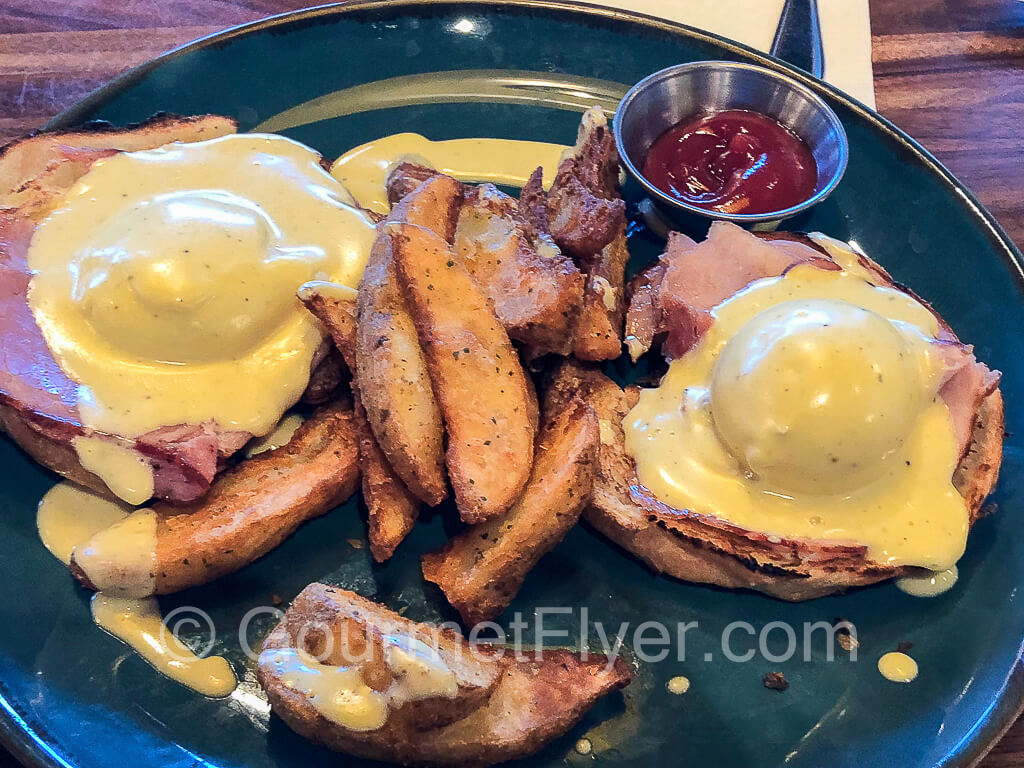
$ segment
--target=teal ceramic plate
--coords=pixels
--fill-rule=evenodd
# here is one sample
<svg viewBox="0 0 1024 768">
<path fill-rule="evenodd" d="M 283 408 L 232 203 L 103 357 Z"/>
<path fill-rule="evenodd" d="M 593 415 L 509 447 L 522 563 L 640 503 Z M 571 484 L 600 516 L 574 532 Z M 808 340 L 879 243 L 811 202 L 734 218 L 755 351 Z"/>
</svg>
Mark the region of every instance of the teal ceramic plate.
<svg viewBox="0 0 1024 768">
<path fill-rule="evenodd" d="M 1020 255 L 972 196 L 916 144 L 869 110 L 793 70 L 786 70 L 818 91 L 840 115 L 850 136 L 851 158 L 846 178 L 827 202 L 791 224 L 794 229 L 820 229 L 858 244 L 934 304 L 982 359 L 1004 371 L 1010 435 L 996 513 L 976 525 L 955 590 L 935 600 L 914 599 L 886 585 L 798 605 L 661 579 L 582 526 L 538 565 L 502 623 L 521 611 L 533 626 L 538 606 L 569 611 L 545 616 L 551 644 L 579 644 L 582 610 L 588 610 L 590 644 L 597 648 L 594 621 L 613 634 L 627 621 L 626 647 L 641 621 L 697 622 L 662 662 L 642 664 L 625 695 L 608 698 L 530 764 L 797 766 L 801 767 L 966 765 L 974 762 L 1011 722 L 1021 703 L 1024 563 L 1022 466 L 1024 325 Z M 437 139 L 479 135 L 568 142 L 574 134 L 580 104 L 614 101 L 627 85 L 666 65 L 705 58 L 746 60 L 785 70 L 757 53 L 684 27 L 607 10 L 540 3 L 373 2 L 320 9 L 232 30 L 171 53 L 119 79 L 56 119 L 55 128 L 98 118 L 126 124 L 159 111 L 232 114 L 245 130 L 261 125 L 306 142 L 330 157 L 380 135 L 412 129 Z M 197 605 L 211 618 L 184 634 L 229 657 L 244 683 L 229 700 L 206 700 L 165 679 L 90 622 L 87 596 L 37 541 L 33 508 L 54 479 L 7 442 L 0 442 L 0 583 L 7 589 L 0 620 L 0 736 L 27 763 L 95 768 L 119 765 L 287 767 L 357 763 L 309 745 L 268 714 L 238 632 L 254 645 L 273 622 L 266 608 L 275 594 L 288 600 L 312 580 L 325 579 L 354 589 L 418 619 L 453 618 L 437 590 L 420 579 L 417 556 L 446 538 L 441 515 L 424 522 L 388 565 L 374 566 L 365 547 L 359 504 L 354 501 L 306 527 L 273 554 L 230 578 L 162 601 L 165 612 Z M 804 638 L 803 626 L 840 617 L 855 623 L 860 643 L 855 661 L 838 648 L 831 662 L 823 631 Z M 909 641 L 922 672 L 909 686 L 886 682 L 875 669 L 880 654 Z M 641 235 L 633 238 L 634 267 L 655 255 L 657 244 Z M 762 676 L 783 671 L 791 686 L 784 694 L 763 688 Z M 682 697 L 666 693 L 666 680 L 684 673 L 693 684 Z M 591 756 L 577 755 L 572 745 L 585 734 L 595 745 Z M 723 650 L 723 631 L 735 621 L 748 622 L 729 636 L 730 661 Z M 794 626 L 795 643 L 774 621 Z"/>
</svg>

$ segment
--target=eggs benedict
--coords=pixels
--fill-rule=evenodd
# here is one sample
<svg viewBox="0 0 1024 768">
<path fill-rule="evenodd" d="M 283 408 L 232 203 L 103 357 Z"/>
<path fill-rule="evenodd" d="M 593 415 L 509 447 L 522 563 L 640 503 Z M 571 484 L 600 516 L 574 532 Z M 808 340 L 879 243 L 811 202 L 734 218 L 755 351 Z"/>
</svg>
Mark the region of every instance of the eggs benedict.
<svg viewBox="0 0 1024 768">
<path fill-rule="evenodd" d="M 636 280 L 626 329 L 635 354 L 659 340 L 670 365 L 656 387 L 623 391 L 599 373 L 568 363 L 555 376 L 555 387 L 583 392 L 602 418 L 601 474 L 589 518 L 597 527 L 655 567 L 683 579 L 758 590 L 790 599 L 803 599 L 895 576 L 916 568 L 941 571 L 952 567 L 964 552 L 968 531 L 998 474 L 1002 440 L 1002 407 L 997 374 L 980 363 L 927 304 L 895 284 L 881 268 L 847 245 L 821 236 L 759 238 L 730 224 L 716 223 L 702 244 L 677 235 L 660 261 Z"/>
<path fill-rule="evenodd" d="M 327 349 L 323 331 L 294 295 L 305 281 L 323 279 L 355 288 L 375 234 L 374 220 L 323 167 L 318 152 L 282 136 L 236 133 L 224 118 L 181 120 L 175 132 L 162 123 L 137 129 L 128 140 L 121 132 L 83 148 L 44 144 L 37 179 L 52 181 L 54 169 L 63 168 L 62 183 L 28 199 L 10 192 L 0 218 L 3 299 L 11 310 L 0 338 L 0 396 L 7 407 L 3 425 L 45 464 L 80 482 L 103 487 L 137 505 L 154 496 L 180 502 L 197 498 L 207 489 L 221 461 L 253 437 L 270 433 L 286 410 L 299 400 Z"/>
</svg>

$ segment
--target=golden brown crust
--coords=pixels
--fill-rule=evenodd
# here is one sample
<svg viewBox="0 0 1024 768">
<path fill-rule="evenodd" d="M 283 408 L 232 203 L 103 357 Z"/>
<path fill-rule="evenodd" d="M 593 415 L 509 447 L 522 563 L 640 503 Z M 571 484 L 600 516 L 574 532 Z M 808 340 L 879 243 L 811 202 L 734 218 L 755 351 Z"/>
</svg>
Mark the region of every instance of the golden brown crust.
<svg viewBox="0 0 1024 768">
<path fill-rule="evenodd" d="M 576 397 L 563 408 L 545 407 L 546 426 L 539 436 L 531 475 L 522 495 L 507 513 L 465 530 L 437 551 L 424 555 L 421 560 L 424 577 L 441 588 L 450 604 L 456 607 L 467 626 L 492 619 L 505 609 L 518 592 L 527 574 L 542 556 L 553 548 L 576 523 L 592 492 L 598 441 L 598 422 L 593 410 Z"/>
<path fill-rule="evenodd" d="M 455 698 L 430 698 L 406 703 L 392 709 L 384 726 L 372 732 L 348 732 L 321 718 L 303 695 L 280 683 L 271 665 L 262 662 L 258 670 L 261 683 L 270 695 L 273 690 L 282 702 L 281 710 L 305 723 L 321 722 L 345 734 L 348 750 L 358 754 L 359 746 L 414 742 L 422 731 L 443 727 L 470 714 L 486 704 L 499 682 L 501 669 L 488 658 L 466 653 L 461 635 L 451 629 L 411 621 L 391 612 L 385 607 L 348 591 L 314 582 L 305 588 L 291 604 L 280 623 L 265 640 L 261 651 L 299 647 L 322 662 L 334 665 L 366 665 L 383 660 L 373 658 L 385 635 L 413 638 L 434 649 L 456 677 L 458 688 Z M 363 666 L 364 679 L 376 690 L 385 690 L 393 678 L 385 664 L 383 669 L 371 670 L 376 680 L 370 681 Z"/>
<path fill-rule="evenodd" d="M 362 402 L 375 438 L 398 476 L 412 493 L 429 505 L 439 504 L 448 494 L 444 470 L 444 432 L 441 414 L 432 386 L 414 324 L 398 285 L 393 264 L 390 238 L 378 234 L 361 281 L 357 301 L 356 361 L 362 384 Z"/>
<path fill-rule="evenodd" d="M 656 570 L 686 581 L 715 584 L 727 588 L 747 588 L 788 600 L 805 600 L 898 576 L 902 570 L 869 561 L 864 547 L 772 537 L 712 518 L 680 513 L 639 492 L 633 461 L 625 451 L 622 421 L 632 406 L 635 394 L 624 390 L 596 369 L 567 361 L 553 374 L 550 386 L 565 401 L 578 395 L 588 402 L 600 418 L 602 435 L 593 501 L 583 515 L 591 525 Z M 974 433 L 973 446 L 953 480 L 967 502 L 973 523 L 998 476 L 1004 427 L 1001 396 L 997 389 L 984 403 Z"/>
<path fill-rule="evenodd" d="M 202 500 L 181 506 L 158 503 L 152 507 L 157 519 L 154 562 L 155 594 L 168 594 L 209 582 L 240 569 L 275 548 L 304 522 L 329 511 L 353 494 L 359 478 L 356 441 L 350 409 L 341 403 L 321 407 L 302 425 L 288 444 L 244 461 L 220 475 Z M 86 587 L 94 588 L 72 556 L 71 571 Z M 124 584 L 124 592 L 138 594 L 138 584 Z"/>
<path fill-rule="evenodd" d="M 462 184 L 453 178 L 442 174 L 436 174 L 429 177 L 410 193 L 401 198 L 394 206 L 386 220 L 411 224 L 431 231 L 450 244 L 453 242 L 460 210 L 462 205 L 464 188 Z"/>
<path fill-rule="evenodd" d="M 308 309 L 323 323 L 352 374 L 351 387 L 353 398 L 353 421 L 358 440 L 363 499 L 368 511 L 368 539 L 371 553 L 377 562 L 383 562 L 391 557 L 398 546 L 411 531 L 419 513 L 419 501 L 408 489 L 394 471 L 378 444 L 367 419 L 363 405 L 356 362 L 356 302 L 325 295 L 308 285 L 300 293 L 300 297 Z"/>
<path fill-rule="evenodd" d="M 388 173 L 385 184 L 389 204 L 394 207 L 406 196 L 414 191 L 425 181 L 440 173 L 431 167 L 409 162 L 400 162 Z"/>
<path fill-rule="evenodd" d="M 617 234 L 588 265 L 583 305 L 576 327 L 573 354 L 579 359 L 589 361 L 613 360 L 622 354 L 622 332 L 626 310 L 625 295 L 625 271 L 629 256 L 624 222 Z"/>
<path fill-rule="evenodd" d="M 357 421 L 359 440 L 363 498 L 368 510 L 368 530 L 367 535 L 371 554 L 376 562 L 381 563 L 391 558 L 398 547 L 412 530 L 418 517 L 420 503 L 395 474 L 372 434 L 365 418 Z M 361 410 L 358 397 L 353 405 Z"/>
<path fill-rule="evenodd" d="M 261 661 L 257 675 L 275 713 L 302 736 L 336 750 L 366 758 L 409 765 L 478 767 L 528 756 L 567 731 L 602 696 L 629 683 L 633 673 L 621 659 L 610 660 L 603 655 L 591 654 L 585 659 L 568 650 L 556 649 L 529 653 L 521 660 L 494 645 L 470 647 L 460 634 L 428 624 L 415 623 L 348 591 L 313 583 L 299 595 L 276 630 L 269 636 L 264 649 L 293 647 L 302 626 L 317 623 L 332 625 L 343 619 L 354 619 L 385 634 L 408 634 L 432 645 L 449 665 L 460 665 L 455 669 L 461 692 L 455 700 L 425 700 L 418 714 L 427 721 L 400 716 L 376 731 L 354 733 L 322 717 L 305 696 L 283 684 L 270 664 Z M 478 690 L 495 681 L 485 700 L 466 712 L 461 683 L 472 674 Z M 437 711 L 449 708 L 448 723 L 438 726 Z M 400 715 L 408 704 L 391 715 Z"/>
<path fill-rule="evenodd" d="M 572 255 L 586 276 L 583 305 L 574 330 L 575 341 L 573 353 L 577 358 L 594 361 L 616 359 L 621 355 L 623 323 L 625 312 L 625 266 L 629 257 L 625 235 L 625 205 L 619 190 L 619 161 L 615 145 L 604 114 L 600 108 L 592 107 L 582 116 L 575 147 L 563 157 L 547 196 L 538 191 L 534 182 L 524 190 L 524 205 L 532 222 L 541 219 L 537 209 L 546 207 L 548 228 L 555 241 L 563 251 Z"/>
<path fill-rule="evenodd" d="M 568 354 L 572 348 L 572 329 L 583 302 L 584 277 L 572 261 L 561 252 L 548 235 L 531 234 L 515 200 L 488 183 L 468 190 L 460 212 L 454 242 L 456 254 L 493 304 L 495 313 L 512 339 L 531 346 L 536 354 Z"/>
<path fill-rule="evenodd" d="M 303 523 L 328 512 L 351 496 L 358 482 L 357 449 L 351 409 L 337 403 L 321 407 L 297 431 L 289 444 L 244 461 L 221 475 L 201 501 L 181 507 L 164 504 L 153 505 L 157 515 L 156 594 L 167 594 L 208 582 L 235 571 L 277 547 Z"/>
<path fill-rule="evenodd" d="M 57 438 L 35 423 L 32 417 L 13 407 L 0 403 L 0 428 L 23 450 L 36 462 L 67 479 L 105 496 L 114 498 L 106 485 L 100 478 L 82 467 L 77 453 L 70 443 L 70 438 Z M 67 425 L 63 425 L 74 436 L 79 431 Z M 46 424 L 50 432 L 56 427 L 63 426 L 59 424 Z"/>
<path fill-rule="evenodd" d="M 529 477 L 535 435 L 528 386 L 518 355 L 484 295 L 466 269 L 456 260 L 450 246 L 430 230 L 390 221 L 381 233 L 390 238 L 396 272 L 423 350 L 434 391 L 441 407 L 448 437 L 446 464 L 461 519 L 472 524 L 503 513 L 513 504 Z M 423 191 L 423 187 L 403 200 L 403 205 Z"/>
<path fill-rule="evenodd" d="M 200 141 L 235 132 L 238 127 L 234 119 L 215 115 L 188 116 L 157 115 L 139 124 L 123 127 L 102 123 L 71 131 L 40 132 L 25 138 L 16 139 L 0 148 L 0 208 L 13 208 L 28 205 L 35 210 L 58 192 L 68 188 L 76 179 L 87 171 L 97 152 L 109 154 L 121 151 L 134 151 L 158 147 L 173 141 Z"/>
</svg>

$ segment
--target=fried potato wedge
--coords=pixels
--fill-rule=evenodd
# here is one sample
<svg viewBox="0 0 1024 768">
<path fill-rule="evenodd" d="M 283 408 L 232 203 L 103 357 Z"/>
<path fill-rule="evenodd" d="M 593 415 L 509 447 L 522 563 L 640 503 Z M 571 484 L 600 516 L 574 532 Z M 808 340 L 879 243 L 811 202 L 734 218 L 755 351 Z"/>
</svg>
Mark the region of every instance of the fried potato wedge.
<svg viewBox="0 0 1024 768">
<path fill-rule="evenodd" d="M 419 514 L 420 502 L 395 474 L 376 441 L 365 418 L 355 420 L 359 438 L 360 463 L 362 472 L 362 494 L 368 510 L 368 540 L 371 553 L 376 562 L 381 563 L 391 558 L 397 548 L 412 530 Z"/>
<path fill-rule="evenodd" d="M 361 281 L 356 306 L 356 367 L 359 372 L 362 404 L 376 440 L 397 475 L 413 494 L 429 505 L 439 504 L 448 494 L 444 470 L 444 430 L 442 418 L 415 327 L 395 277 L 390 237 L 378 234 Z"/>
<path fill-rule="evenodd" d="M 465 522 L 476 523 L 505 512 L 516 500 L 529 477 L 536 429 L 532 419 L 529 386 L 517 353 L 484 294 L 466 269 L 457 261 L 450 246 L 433 232 L 412 225 L 389 222 L 382 231 L 390 237 L 397 275 L 417 329 L 449 438 L 446 462 L 460 515 Z M 403 203 L 424 190 L 423 186 Z"/>
<path fill-rule="evenodd" d="M 576 523 L 592 492 L 599 437 L 599 423 L 593 410 L 578 397 L 562 409 L 545 408 L 545 425 L 538 438 L 531 476 L 522 495 L 507 513 L 465 530 L 437 551 L 422 556 L 422 568 L 425 579 L 437 584 L 468 626 L 493 619 L 505 609 L 518 592 L 527 574 L 542 556 L 552 549 Z"/>
<path fill-rule="evenodd" d="M 430 176 L 410 193 L 400 199 L 394 206 L 386 220 L 411 224 L 431 231 L 450 244 L 453 240 L 463 199 L 464 186 L 449 175 L 435 174 Z"/>
<path fill-rule="evenodd" d="M 572 328 L 583 302 L 584 277 L 571 259 L 563 255 L 547 234 L 531 235 L 515 200 L 488 183 L 469 190 L 460 211 L 454 240 L 455 250 L 461 261 L 493 304 L 495 313 L 512 339 L 530 345 L 536 354 L 552 353 L 567 354 L 572 350 Z"/>
<path fill-rule="evenodd" d="M 378 444 L 369 425 L 362 402 L 356 360 L 356 321 L 355 292 L 338 291 L 343 287 L 313 282 L 303 286 L 298 295 L 306 307 L 318 318 L 328 331 L 352 374 L 353 418 L 358 439 L 363 498 L 368 510 L 368 537 L 370 550 L 376 562 L 383 562 L 391 557 L 397 547 L 411 531 L 419 513 L 419 501 L 397 476 Z"/>
<path fill-rule="evenodd" d="M 357 304 L 356 364 L 363 384 L 362 400 L 374 437 L 398 476 L 410 491 L 429 505 L 439 504 L 448 494 L 443 468 L 443 424 L 414 326 L 395 278 L 390 238 L 379 235 L 375 242 L 361 282 Z M 462 186 L 449 176 L 432 176 L 420 184 L 417 195 L 412 195 L 395 206 L 387 220 L 405 222 L 426 228 L 448 241 L 452 238 L 462 193 Z"/>
<path fill-rule="evenodd" d="M 412 195 L 421 184 L 428 179 L 441 175 L 441 172 L 431 167 L 414 163 L 400 163 L 390 170 L 384 182 L 388 201 L 394 209 L 407 195 Z M 427 225 L 427 229 L 432 229 L 443 237 L 445 233 Z M 451 212 L 458 216 L 458 209 Z M 425 226 L 424 222 L 420 221 L 419 226 Z M 455 223 L 453 216 L 452 227 Z"/>
<path fill-rule="evenodd" d="M 352 592 L 314 582 L 299 594 L 262 646 L 258 672 L 261 683 L 271 696 L 273 691 L 281 698 L 287 711 L 304 710 L 305 696 L 285 686 L 282 691 L 274 663 L 268 663 L 276 649 L 298 649 L 327 665 L 358 667 L 365 682 L 377 692 L 386 693 L 400 673 L 389 666 L 383 646 L 393 639 L 412 639 L 435 651 L 442 662 L 454 675 L 457 686 L 451 695 L 428 695 L 420 697 L 391 696 L 387 720 L 382 727 L 370 732 L 349 731 L 333 724 L 349 736 L 353 743 L 415 739 L 420 731 L 446 726 L 485 705 L 500 681 L 501 670 L 488 656 L 469 653 L 460 634 L 453 629 L 414 622 Z"/>
<path fill-rule="evenodd" d="M 588 265 L 584 297 L 576 328 L 573 353 L 579 359 L 589 361 L 600 361 L 618 358 L 622 352 L 622 330 L 626 311 L 625 292 L 625 271 L 629 256 L 624 223 L 611 242 L 606 245 Z"/>
<path fill-rule="evenodd" d="M 301 592 L 264 645 L 258 668 L 258 680 L 266 692 L 273 711 L 302 736 L 336 750 L 365 758 L 422 766 L 484 766 L 533 754 L 555 738 L 565 733 L 600 697 L 631 682 L 632 672 L 622 660 L 591 653 L 586 660 L 571 651 L 561 649 L 532 652 L 527 660 L 518 660 L 501 648 L 479 644 L 472 646 L 455 630 L 408 620 L 379 605 L 346 590 L 314 583 Z M 275 662 L 281 651 L 296 648 L 303 640 L 310 655 L 327 647 L 311 626 L 330 633 L 333 647 L 345 647 L 345 653 L 321 657 L 325 664 L 343 664 L 352 657 L 351 644 L 336 640 L 357 624 L 371 646 L 377 638 L 410 637 L 431 647 L 454 674 L 459 687 L 452 698 L 434 697 L 391 707 L 383 727 L 356 732 L 324 716 L 307 694 L 285 682 L 280 666 Z M 353 664 L 365 683 L 393 703 L 388 672 L 377 665 L 360 661 Z"/>
<path fill-rule="evenodd" d="M 320 408 L 299 429 L 288 444 L 246 460 L 220 475 L 200 501 L 185 505 L 156 504 L 152 508 L 156 521 L 151 593 L 167 594 L 204 584 L 242 568 L 278 546 L 303 523 L 329 511 L 353 494 L 359 479 L 356 438 L 351 409 L 345 404 L 332 404 Z M 142 596 L 139 583 L 123 583 L 103 587 L 135 596 Z M 86 587 L 95 588 L 72 554 L 71 571 Z M 137 575 L 137 569 L 125 568 L 125 580 Z M 111 570 L 117 570 L 117 563 L 110 563 Z"/>
<path fill-rule="evenodd" d="M 579 315 L 575 335 L 574 355 L 582 360 L 597 361 L 617 358 L 621 354 L 623 321 L 625 313 L 625 266 L 628 256 L 625 234 L 625 205 L 619 190 L 619 159 L 606 117 L 598 107 L 586 110 L 582 118 L 575 147 L 563 158 L 549 192 L 545 194 L 534 180 L 524 188 L 522 205 L 534 227 L 543 226 L 545 219 L 554 240 L 564 252 L 571 254 L 587 277 L 582 310 Z"/>
</svg>

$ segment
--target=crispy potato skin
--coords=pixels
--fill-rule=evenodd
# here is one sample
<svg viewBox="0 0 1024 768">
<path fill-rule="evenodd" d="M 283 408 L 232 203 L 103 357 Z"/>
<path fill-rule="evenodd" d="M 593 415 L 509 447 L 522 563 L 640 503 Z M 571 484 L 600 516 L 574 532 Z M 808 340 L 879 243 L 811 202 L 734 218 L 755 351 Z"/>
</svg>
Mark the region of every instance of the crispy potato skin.
<svg viewBox="0 0 1024 768">
<path fill-rule="evenodd" d="M 356 366 L 360 374 L 362 402 L 375 438 L 398 476 L 412 493 L 429 505 L 439 504 L 447 495 L 447 485 L 444 473 L 444 431 L 441 413 L 434 394 L 416 329 L 398 285 L 394 271 L 390 237 L 380 234 L 375 242 L 359 287 L 357 303 Z"/>
<path fill-rule="evenodd" d="M 395 474 L 376 441 L 364 416 L 355 422 L 359 437 L 360 462 L 362 471 L 362 494 L 368 510 L 368 540 L 371 554 L 376 562 L 384 562 L 392 557 L 397 548 L 412 530 L 418 517 L 420 502 Z M 361 412 L 361 405 L 357 397 L 354 404 Z"/>
<path fill-rule="evenodd" d="M 538 438 L 531 477 L 522 495 L 507 513 L 465 530 L 436 552 L 425 554 L 421 560 L 424 577 L 439 586 L 468 625 L 493 619 L 505 609 L 518 592 L 527 574 L 542 556 L 553 548 L 576 523 L 591 495 L 598 449 L 599 425 L 595 412 L 578 397 L 559 410 L 545 407 L 546 424 Z"/>
<path fill-rule="evenodd" d="M 631 682 L 632 672 L 625 661 L 591 653 L 585 661 L 569 650 L 557 649 L 528 654 L 528 660 L 519 660 L 499 647 L 479 645 L 472 649 L 460 634 L 431 625 L 412 622 L 352 592 L 313 583 L 298 596 L 279 625 L 269 636 L 263 649 L 294 647 L 301 628 L 318 624 L 334 627 L 344 619 L 354 620 L 382 634 L 407 634 L 432 644 L 455 672 L 461 688 L 455 700 L 424 700 L 417 712 L 409 704 L 393 711 L 384 727 L 373 732 L 352 732 L 322 717 L 308 699 L 279 680 L 270 664 L 259 664 L 258 679 L 268 696 L 273 711 L 300 735 L 338 751 L 372 759 L 419 766 L 485 766 L 530 755 L 567 731 L 600 697 Z M 481 701 L 480 690 L 488 694 Z"/>
<path fill-rule="evenodd" d="M 446 463 L 462 520 L 473 524 L 505 512 L 516 500 L 529 477 L 535 434 L 528 385 L 519 357 L 485 296 L 466 269 L 455 258 L 450 246 L 433 232 L 407 224 L 389 223 L 383 231 L 390 237 L 396 271 L 422 344 L 431 378 L 444 418 L 449 438 Z"/>
<path fill-rule="evenodd" d="M 624 223 L 611 242 L 605 245 L 589 265 L 582 307 L 576 327 L 573 354 L 579 359 L 589 361 L 600 361 L 618 358 L 622 352 L 622 331 L 626 308 L 624 292 L 625 271 L 629 256 Z"/>
<path fill-rule="evenodd" d="M 344 405 L 326 405 L 317 410 L 285 446 L 247 460 L 221 475 L 201 501 L 182 507 L 157 503 L 156 594 L 167 594 L 211 581 L 241 568 L 276 547 L 303 523 L 329 511 L 352 495 L 359 479 L 355 433 L 351 409 Z"/>
<path fill-rule="evenodd" d="M 330 664 L 372 663 L 376 661 L 365 645 L 378 645 L 385 635 L 400 635 L 413 637 L 435 649 L 456 676 L 458 690 L 455 698 L 435 698 L 409 702 L 392 710 L 385 725 L 376 731 L 365 733 L 342 731 L 351 742 L 352 751 L 358 755 L 359 743 L 375 744 L 394 741 L 414 741 L 422 731 L 445 726 L 484 706 L 499 683 L 501 670 L 491 660 L 466 653 L 461 635 L 450 629 L 408 620 L 371 601 L 345 590 L 316 583 L 305 588 L 295 599 L 277 628 L 266 638 L 262 650 L 298 647 L 301 642 L 305 651 Z M 298 715 L 310 714 L 323 721 L 301 694 L 280 685 L 271 669 L 262 663 L 257 670 L 266 691 L 278 690 L 287 712 Z M 384 670 L 374 669 L 375 677 L 385 684 L 372 686 L 377 690 L 385 689 L 393 678 L 384 663 Z M 363 655 L 351 661 L 345 658 L 346 647 Z"/>
<path fill-rule="evenodd" d="M 597 361 L 617 358 L 621 353 L 623 321 L 625 313 L 624 276 L 628 252 L 625 239 L 625 205 L 619 190 L 619 165 L 617 151 L 603 111 L 595 107 L 586 111 L 581 119 L 576 146 L 561 162 L 549 192 L 545 193 L 534 179 L 524 189 L 522 203 L 535 227 L 547 226 L 555 241 L 564 252 L 571 254 L 587 278 L 584 290 L 583 308 L 576 324 L 573 354 L 579 359 Z"/>
<path fill-rule="evenodd" d="M 363 498 L 368 510 L 368 537 L 371 553 L 377 562 L 384 562 L 392 556 L 397 547 L 411 531 L 419 513 L 419 501 L 397 476 L 378 444 L 370 427 L 363 407 L 356 364 L 356 302 L 342 300 L 314 291 L 305 290 L 299 295 L 305 305 L 326 327 L 352 374 L 351 385 L 353 400 L 353 423 L 358 439 Z"/>
<path fill-rule="evenodd" d="M 464 186 L 454 178 L 441 174 L 430 176 L 411 193 L 405 196 L 395 204 L 386 220 L 411 224 L 431 231 L 450 244 L 453 240 L 463 199 Z"/>
<path fill-rule="evenodd" d="M 622 421 L 635 402 L 635 390 L 623 390 L 597 368 L 567 360 L 550 375 L 548 396 L 565 404 L 580 396 L 594 409 L 600 421 L 602 434 L 593 497 L 584 514 L 585 521 L 657 571 L 682 580 L 736 589 L 750 589 L 789 601 L 803 601 L 896 577 L 904 570 L 869 561 L 864 547 L 806 540 L 771 539 L 762 533 L 725 524 L 713 525 L 632 493 L 631 488 L 637 484 L 633 459 L 625 452 Z M 995 390 L 983 403 L 973 435 L 971 448 L 954 475 L 954 485 L 967 502 L 972 522 L 979 518 L 982 504 L 995 485 L 1001 461 L 1004 423 L 1001 392 Z"/>
<path fill-rule="evenodd" d="M 326 513 L 352 495 L 359 479 L 357 449 L 350 408 L 340 403 L 323 406 L 299 428 L 289 444 L 246 460 L 220 475 L 202 500 L 181 506 L 159 503 L 152 507 L 157 516 L 155 559 L 155 594 L 167 594 L 204 584 L 242 568 L 278 546 L 304 522 Z M 93 588 L 72 557 L 71 571 L 86 587 Z"/>
<path fill-rule="evenodd" d="M 389 203 L 394 206 L 407 195 L 411 193 L 425 181 L 440 173 L 434 168 L 409 162 L 400 162 L 387 176 L 385 184 Z"/>
<path fill-rule="evenodd" d="M 454 240 L 455 252 L 493 304 L 495 312 L 512 339 L 530 345 L 536 354 L 555 353 L 565 355 L 571 351 L 573 326 L 583 304 L 584 277 L 572 260 L 562 254 L 547 234 L 531 235 L 515 199 L 506 195 L 490 184 L 482 184 L 467 193 L 460 211 Z"/>
</svg>

